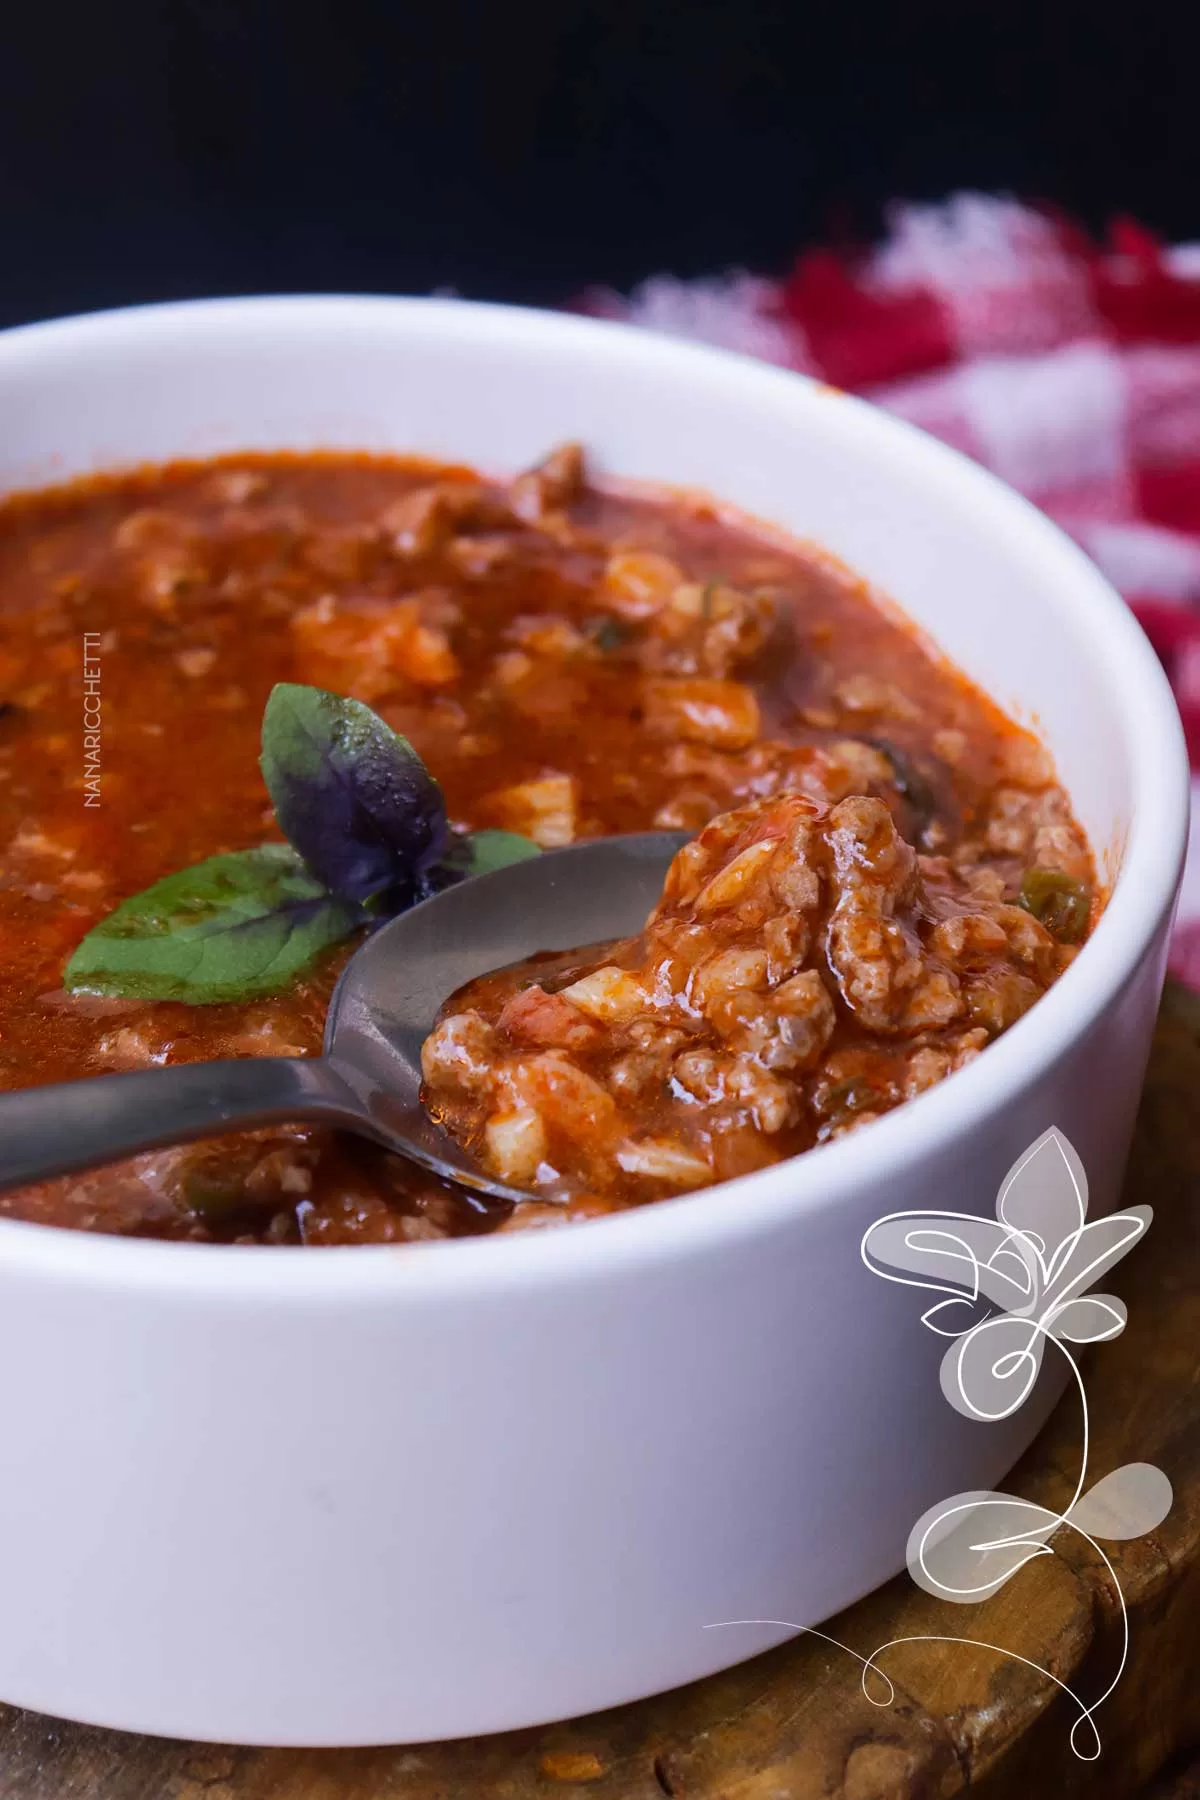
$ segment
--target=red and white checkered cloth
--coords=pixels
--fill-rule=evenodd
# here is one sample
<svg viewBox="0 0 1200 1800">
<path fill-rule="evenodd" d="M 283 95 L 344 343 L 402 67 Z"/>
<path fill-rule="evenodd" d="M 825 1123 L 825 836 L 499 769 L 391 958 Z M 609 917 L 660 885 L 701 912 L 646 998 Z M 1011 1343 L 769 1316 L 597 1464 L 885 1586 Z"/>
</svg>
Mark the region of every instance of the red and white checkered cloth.
<svg viewBox="0 0 1200 1800">
<path fill-rule="evenodd" d="M 1069 222 L 1006 199 L 963 193 L 940 205 L 897 207 L 885 243 L 867 255 L 806 252 L 785 280 L 767 280 L 741 272 L 693 282 L 654 276 L 627 297 L 595 290 L 581 301 L 585 310 L 754 354 L 864 395 L 974 457 L 1043 508 L 1080 543 L 1132 604 L 1168 669 L 1182 713 L 1193 761 L 1193 843 L 1171 960 L 1176 972 L 1200 988 L 1200 244 L 1163 248 L 1138 225 L 1121 221 L 1102 250 Z"/>
</svg>

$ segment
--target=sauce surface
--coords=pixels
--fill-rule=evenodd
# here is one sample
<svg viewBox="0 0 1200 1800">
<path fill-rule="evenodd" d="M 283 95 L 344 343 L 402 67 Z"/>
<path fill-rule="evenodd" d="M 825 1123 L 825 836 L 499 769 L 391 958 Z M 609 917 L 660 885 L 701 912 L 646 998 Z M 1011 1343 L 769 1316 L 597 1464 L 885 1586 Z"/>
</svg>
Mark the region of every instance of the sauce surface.
<svg viewBox="0 0 1200 1800">
<path fill-rule="evenodd" d="M 720 815 L 796 797 L 822 813 L 858 801 L 906 848 L 929 905 L 910 905 L 902 923 L 922 952 L 947 919 L 1057 894 L 1035 957 L 1022 963 L 1009 938 L 958 945 L 950 959 L 979 991 L 952 1019 L 871 1022 L 854 1000 L 853 978 L 818 944 L 799 959 L 820 986 L 832 1020 L 818 1059 L 795 1075 L 786 1150 L 847 1130 L 921 1090 L 920 1067 L 936 1080 L 1018 1017 L 1072 957 L 1096 910 L 1090 854 L 1044 751 L 820 553 L 783 545 L 700 499 L 639 499 L 595 488 L 569 446 L 507 486 L 415 461 L 342 455 L 242 457 L 144 470 L 5 501 L 0 513 L 0 1087 L 226 1055 L 316 1053 L 342 949 L 285 994 L 210 1008 L 63 994 L 62 965 L 83 935 L 122 899 L 191 862 L 279 837 L 257 764 L 262 708 L 275 681 L 303 681 L 364 700 L 413 742 L 442 786 L 455 824 L 521 831 L 549 848 L 599 834 L 662 826 L 699 832 Z M 677 1177 L 575 1182 L 511 1212 L 482 1210 L 370 1146 L 301 1125 L 153 1153 L 114 1168 L 0 1197 L 4 1213 L 82 1228 L 221 1241 L 340 1243 L 418 1239 L 584 1217 L 679 1189 Z M 84 761 L 85 632 L 89 667 L 99 665 L 100 767 Z"/>
</svg>

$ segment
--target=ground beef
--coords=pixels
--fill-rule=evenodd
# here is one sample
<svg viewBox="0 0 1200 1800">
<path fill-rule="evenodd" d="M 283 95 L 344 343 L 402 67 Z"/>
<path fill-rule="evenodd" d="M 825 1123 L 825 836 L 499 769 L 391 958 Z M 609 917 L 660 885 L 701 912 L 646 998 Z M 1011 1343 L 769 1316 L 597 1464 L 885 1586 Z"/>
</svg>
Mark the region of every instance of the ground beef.
<svg viewBox="0 0 1200 1800">
<path fill-rule="evenodd" d="M 874 1117 L 960 1068 L 1034 1001 L 1074 954 L 1026 911 L 967 882 L 941 858 L 923 862 L 901 836 L 884 801 L 859 795 L 829 806 L 789 793 L 719 815 L 677 854 L 644 932 L 592 955 L 537 960 L 473 982 L 449 1003 L 422 1053 L 427 1103 L 442 1122 L 499 1178 L 571 1205 L 637 1202 L 763 1166 Z"/>
</svg>

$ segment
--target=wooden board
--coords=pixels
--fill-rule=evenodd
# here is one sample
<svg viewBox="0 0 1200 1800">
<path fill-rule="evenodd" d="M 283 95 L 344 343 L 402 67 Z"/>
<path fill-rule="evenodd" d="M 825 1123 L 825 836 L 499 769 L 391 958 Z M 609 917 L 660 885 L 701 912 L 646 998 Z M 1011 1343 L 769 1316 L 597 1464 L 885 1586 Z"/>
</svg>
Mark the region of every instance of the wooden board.
<svg viewBox="0 0 1200 1800">
<path fill-rule="evenodd" d="M 1154 1461 L 1172 1480 L 1176 1502 L 1152 1536 L 1109 1547 L 1128 1605 L 1132 1647 L 1124 1678 L 1097 1717 L 1104 1746 L 1100 1763 L 1078 1762 L 1067 1741 L 1075 1710 L 1036 1664 L 1090 1698 L 1106 1687 L 1120 1654 L 1120 1619 L 1103 1566 L 1071 1533 L 1058 1533 L 1055 1556 L 1035 1559 L 991 1600 L 972 1609 L 940 1604 L 901 1577 L 828 1624 L 831 1634 L 864 1654 L 896 1636 L 964 1635 L 1006 1646 L 1026 1663 L 983 1650 L 928 1644 L 898 1647 L 885 1661 L 896 1695 L 887 1708 L 868 1703 L 851 1657 L 816 1638 L 802 1637 L 739 1668 L 660 1698 L 563 1725 L 456 1744 L 348 1752 L 267 1751 L 185 1744 L 81 1728 L 0 1706 L 0 1797 L 11 1800 L 382 1800 L 543 1800 L 580 1794 L 599 1800 L 938 1800 L 969 1789 L 980 1800 L 1133 1796 L 1171 1763 L 1177 1772 L 1156 1792 L 1192 1794 L 1196 1777 L 1186 1754 L 1200 1743 L 1200 1001 L 1175 989 L 1165 1000 L 1125 1198 L 1154 1205 L 1155 1226 L 1115 1279 L 1131 1311 L 1123 1337 L 1093 1353 L 1088 1370 L 1094 1479 L 1127 1460 Z M 1079 1404 L 1069 1396 L 1005 1486 L 1055 1508 L 1069 1501 L 1081 1449 Z"/>
</svg>

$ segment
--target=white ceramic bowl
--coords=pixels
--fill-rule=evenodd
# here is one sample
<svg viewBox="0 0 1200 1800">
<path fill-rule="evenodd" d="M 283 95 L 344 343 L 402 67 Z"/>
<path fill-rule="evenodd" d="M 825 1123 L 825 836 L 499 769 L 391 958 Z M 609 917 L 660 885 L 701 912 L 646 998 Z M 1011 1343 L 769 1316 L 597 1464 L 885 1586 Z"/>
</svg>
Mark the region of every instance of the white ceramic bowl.
<svg viewBox="0 0 1200 1800">
<path fill-rule="evenodd" d="M 254 447 L 373 447 L 413 450 L 511 472 L 566 435 L 584 439 L 603 471 L 703 488 L 826 546 L 888 593 L 1005 707 L 1040 728 L 1115 889 L 1092 941 L 1049 995 L 970 1068 L 852 1138 L 721 1188 L 575 1229 L 405 1249 L 297 1250 L 176 1246 L 0 1223 L 0 1697 L 54 1714 L 155 1733 L 281 1744 L 358 1744 L 492 1731 L 609 1705 L 702 1676 L 786 1636 L 784 1628 L 705 1630 L 731 1618 L 817 1621 L 900 1569 L 909 1526 L 937 1498 L 996 1481 L 1034 1433 L 1057 1391 L 1049 1371 L 1031 1403 L 1004 1425 L 971 1424 L 945 1404 L 937 1380 L 941 1343 L 919 1325 L 919 1295 L 871 1278 L 858 1256 L 861 1233 L 883 1212 L 916 1205 L 991 1211 L 1000 1177 L 1048 1125 L 1061 1127 L 1081 1152 L 1097 1212 L 1115 1203 L 1158 997 L 1185 836 L 1186 770 L 1168 685 L 1136 624 L 1093 567 L 1035 511 L 965 460 L 853 399 L 760 365 L 601 323 L 451 302 L 282 298 L 121 312 L 17 330 L 0 337 L 0 489 L 33 485 L 112 465 Z"/>
</svg>

